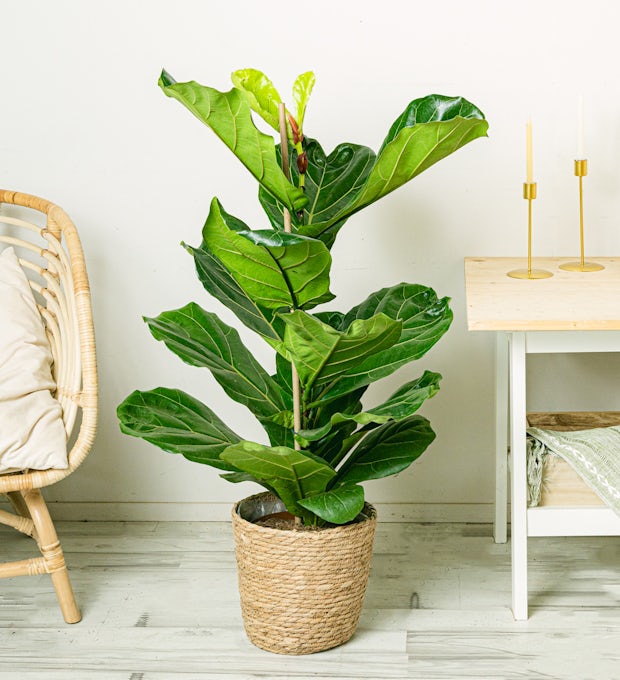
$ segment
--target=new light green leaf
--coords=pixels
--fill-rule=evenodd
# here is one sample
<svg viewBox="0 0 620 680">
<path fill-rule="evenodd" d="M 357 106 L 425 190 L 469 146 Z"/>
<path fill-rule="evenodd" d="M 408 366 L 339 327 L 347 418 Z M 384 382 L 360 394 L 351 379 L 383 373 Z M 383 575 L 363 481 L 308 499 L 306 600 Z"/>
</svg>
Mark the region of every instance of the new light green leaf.
<svg viewBox="0 0 620 680">
<path fill-rule="evenodd" d="M 307 200 L 302 191 L 288 181 L 277 161 L 274 138 L 257 130 L 252 119 L 250 106 L 244 94 L 235 87 L 225 94 L 213 88 L 201 85 L 194 81 L 178 83 L 164 69 L 159 80 L 159 85 L 165 94 L 176 99 L 205 124 L 220 138 L 265 189 L 292 212 L 302 209 Z"/>
<path fill-rule="evenodd" d="M 329 277 L 331 258 L 329 251 L 321 241 L 285 232 L 259 231 L 237 231 L 229 227 L 222 215 L 221 207 L 217 199 L 213 199 L 210 212 L 203 230 L 203 247 L 211 252 L 228 270 L 238 285 L 257 306 L 269 309 L 278 309 L 283 307 L 307 308 L 334 298 L 329 289 Z"/>
<path fill-rule="evenodd" d="M 422 454 L 436 437 L 428 420 L 417 414 L 399 421 L 391 421 L 370 432 L 353 451 L 339 470 L 334 484 L 351 484 L 393 475 L 405 469 Z"/>
<path fill-rule="evenodd" d="M 361 363 L 367 358 L 394 344 L 401 335 L 401 323 L 382 314 L 378 314 L 368 319 L 354 320 L 345 331 L 341 332 L 329 326 L 313 316 L 302 311 L 280 315 L 286 325 L 283 341 L 278 351 L 284 350 L 296 366 L 302 386 L 306 390 L 332 383 L 342 375 Z"/>
<path fill-rule="evenodd" d="M 243 92 L 251 108 L 257 113 L 275 130 L 279 132 L 279 105 L 281 101 L 281 97 L 270 79 L 260 70 L 249 68 L 234 71 L 231 75 L 231 79 L 235 87 Z"/>
<path fill-rule="evenodd" d="M 204 404 L 181 390 L 160 387 L 150 391 L 134 391 L 117 408 L 121 431 L 129 435 L 141 438 L 171 453 L 180 454 L 192 461 L 210 465 L 223 470 L 235 471 L 235 468 L 220 458 L 220 454 L 229 446 L 240 441 L 239 437 Z"/>
<path fill-rule="evenodd" d="M 293 99 L 296 105 L 296 121 L 300 130 L 303 130 L 303 124 L 305 116 L 306 107 L 315 83 L 315 76 L 313 72 L 305 72 L 297 77 L 293 86 Z"/>
<path fill-rule="evenodd" d="M 287 447 L 268 447 L 254 442 L 242 441 L 227 448 L 220 456 L 223 461 L 234 468 L 245 472 L 274 489 L 279 498 L 283 501 L 288 511 L 294 514 L 311 520 L 311 514 L 299 505 L 299 501 L 309 496 L 314 496 L 325 491 L 327 485 L 336 473 L 330 466 L 311 456 Z"/>
<path fill-rule="evenodd" d="M 356 484 L 347 484 L 315 496 L 301 500 L 299 504 L 322 519 L 333 524 L 345 524 L 355 519 L 364 508 L 364 488 Z"/>
<path fill-rule="evenodd" d="M 190 365 L 208 368 L 218 382 L 232 399 L 246 406 L 260 419 L 269 418 L 286 408 L 280 389 L 244 345 L 237 331 L 220 320 L 214 313 L 208 312 L 195 303 L 190 303 L 182 308 L 165 312 L 154 318 L 145 318 L 151 332 L 155 339 L 163 341 L 170 350 Z"/>
</svg>

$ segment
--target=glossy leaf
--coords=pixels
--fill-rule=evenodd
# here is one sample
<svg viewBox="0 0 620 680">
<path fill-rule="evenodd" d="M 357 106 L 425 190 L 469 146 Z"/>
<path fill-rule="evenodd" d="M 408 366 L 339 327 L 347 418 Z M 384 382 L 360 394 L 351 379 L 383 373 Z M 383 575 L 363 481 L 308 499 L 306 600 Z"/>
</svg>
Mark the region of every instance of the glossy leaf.
<svg viewBox="0 0 620 680">
<path fill-rule="evenodd" d="M 225 93 L 192 81 L 183 83 L 177 82 L 164 70 L 159 78 L 159 85 L 166 95 L 175 98 L 216 134 L 252 174 L 263 188 L 294 212 L 304 207 L 307 200 L 302 191 L 289 182 L 278 163 L 276 156 L 274 139 L 258 130 L 252 119 L 250 106 L 244 94 L 235 88 Z"/>
<path fill-rule="evenodd" d="M 253 414 L 262 419 L 272 416 L 285 408 L 279 387 L 256 360 L 242 342 L 237 331 L 223 322 L 214 314 L 206 311 L 193 302 L 180 309 L 164 312 L 157 317 L 145 319 L 155 339 L 163 341 L 167 347 L 188 364 L 209 369 L 218 382 L 232 399 L 248 407 Z"/>
<path fill-rule="evenodd" d="M 237 231 L 230 228 L 222 216 L 219 202 L 214 198 L 203 232 L 203 247 L 215 255 L 230 272 L 237 284 L 257 306 L 269 309 L 278 309 L 283 307 L 306 308 L 329 300 L 334 297 L 329 291 L 329 272 L 331 264 L 331 256 L 323 243 L 317 240 L 283 232 L 261 231 Z"/>
<path fill-rule="evenodd" d="M 355 484 L 348 484 L 300 501 L 299 504 L 322 519 L 333 524 L 344 524 L 350 522 L 356 518 L 364 507 L 364 490 L 362 486 Z"/>
<path fill-rule="evenodd" d="M 403 385 L 398 389 L 383 403 L 369 410 L 370 413 L 376 416 L 380 416 L 384 415 L 394 420 L 399 420 L 409 416 L 416 412 L 426 400 L 434 396 L 439 390 L 439 383 L 442 378 L 440 374 L 429 371 L 425 371 L 422 376 Z"/>
<path fill-rule="evenodd" d="M 267 484 L 258 480 L 250 474 L 242 472 L 228 472 L 218 475 L 223 479 L 229 482 L 234 483 L 250 482 L 261 486 L 271 493 L 277 496 L 275 490 Z"/>
<path fill-rule="evenodd" d="M 393 475 L 405 469 L 422 454 L 434 439 L 435 435 L 428 420 L 418 415 L 413 415 L 400 421 L 391 421 L 370 432 L 353 451 L 339 470 L 335 483 L 339 485 L 361 482 Z"/>
<path fill-rule="evenodd" d="M 365 187 L 351 208 L 351 212 L 356 212 L 376 201 L 404 184 L 440 160 L 454 152 L 469 142 L 486 134 L 487 126 L 486 120 L 456 118 L 448 121 L 433 122 L 402 129 L 395 139 L 385 146 L 368 177 Z"/>
<path fill-rule="evenodd" d="M 348 439 L 357 427 L 355 422 L 348 420 L 344 420 L 339 424 L 331 427 L 326 435 L 314 441 L 309 441 L 302 446 L 309 449 L 334 467 L 336 461 L 342 460 L 341 453 L 344 442 Z M 356 414 L 362 411 L 362 397 L 367 388 L 363 387 L 340 397 L 326 405 L 310 411 L 313 417 L 308 420 L 306 427 L 311 430 L 330 423 L 332 414 L 336 413 L 347 414 Z"/>
<path fill-rule="evenodd" d="M 377 352 L 343 375 L 335 385 L 317 398 L 317 403 L 332 399 L 362 386 L 367 385 L 389 375 L 402 366 L 421 357 L 440 339 L 450 326 L 453 316 L 449 306 L 449 298 L 439 298 L 432 289 L 421 285 L 401 283 L 390 288 L 382 289 L 373 294 L 365 301 L 351 310 L 343 319 L 342 323 L 345 327 L 356 319 L 367 319 L 378 313 L 382 313 L 393 319 L 402 321 L 402 332 L 397 342 L 387 349 Z"/>
<path fill-rule="evenodd" d="M 439 95 L 431 95 L 411 102 L 390 128 L 378 155 L 366 147 L 350 144 L 341 144 L 326 158 L 317 142 L 308 141 L 308 156 L 309 160 L 307 194 L 309 201 L 304 210 L 304 218 L 295 223 L 299 232 L 319 238 L 330 247 L 340 227 L 351 215 L 400 187 L 434 164 L 475 139 L 486 135 L 488 125 L 481 111 L 461 97 L 452 98 Z M 258 195 L 273 225 L 281 224 L 281 206 L 263 192 Z M 329 181 L 329 170 L 340 165 L 342 178 L 334 172 L 335 181 Z M 293 164 L 292 181 L 297 181 Z"/>
<path fill-rule="evenodd" d="M 331 266 L 331 256 L 327 248 L 321 241 L 300 235 L 283 232 L 276 232 L 269 230 L 244 231 L 241 235 L 252 243 L 266 250 L 270 255 L 292 294 L 293 307 L 305 309 L 330 301 L 335 297 L 329 290 L 329 278 Z"/>
<path fill-rule="evenodd" d="M 375 161 L 375 153 L 368 147 L 347 143 L 340 144 L 327 156 L 318 142 L 307 137 L 304 145 L 308 160 L 308 167 L 305 180 L 305 193 L 309 201 L 301 214 L 292 216 L 296 231 L 322 240 L 330 247 L 339 229 L 344 223 L 344 215 L 362 189 Z M 259 199 L 274 228 L 283 228 L 282 204 L 265 191 L 259 191 Z M 298 182 L 298 173 L 295 161 L 297 154 L 293 153 L 291 165 L 292 179 L 294 183 Z"/>
<path fill-rule="evenodd" d="M 313 430 L 303 430 L 298 433 L 300 437 L 309 442 L 320 440 L 329 434 L 332 429 L 348 421 L 360 426 L 376 426 L 392 420 L 398 421 L 415 413 L 427 399 L 435 395 L 439 389 L 440 374 L 426 371 L 421 377 L 402 386 L 384 402 L 378 406 L 363 412 L 348 413 L 334 412 L 327 424 Z"/>
<path fill-rule="evenodd" d="M 240 438 L 213 413 L 206 405 L 181 390 L 160 387 L 147 392 L 136 391 L 131 394 L 119 405 L 117 412 L 122 433 L 141 438 L 171 453 L 180 454 L 192 461 L 210 465 L 223 470 L 235 470 L 235 468 L 221 459 L 220 455 L 229 445 L 239 442 Z"/>
<path fill-rule="evenodd" d="M 323 322 L 335 329 L 340 330 L 344 329 L 343 321 L 345 316 L 342 312 L 336 311 L 323 311 L 313 313 L 313 317 L 314 316 Z"/>
<path fill-rule="evenodd" d="M 288 510 L 295 515 L 311 519 L 311 514 L 298 504 L 301 499 L 321 493 L 325 490 L 328 483 L 336 474 L 334 470 L 324 463 L 299 451 L 286 447 L 268 447 L 253 442 L 243 441 L 227 448 L 221 455 L 222 460 L 229 465 L 250 475 L 273 488 Z"/>
<path fill-rule="evenodd" d="M 259 114 L 272 128 L 279 132 L 279 105 L 281 101 L 281 97 L 272 82 L 264 73 L 256 69 L 248 68 L 238 70 L 232 73 L 231 78 L 235 87 L 243 92 L 252 110 Z"/>
<path fill-rule="evenodd" d="M 247 295 L 224 266 L 207 248 L 204 241 L 198 249 L 183 244 L 193 257 L 199 279 L 207 291 L 234 313 L 244 325 L 268 339 L 279 339 L 283 332 L 283 324 L 275 315 L 274 310 L 262 307 Z M 227 213 L 218 202 L 219 215 L 230 231 L 245 231 L 249 228 L 242 221 Z"/>
<path fill-rule="evenodd" d="M 431 95 L 410 103 L 392 126 L 381 148 L 363 189 L 344 214 L 337 216 L 338 220 L 349 216 L 374 202 L 406 183 L 437 162 L 479 137 L 486 135 L 488 125 L 479 109 L 460 97 L 452 98 L 439 95 Z"/>
<path fill-rule="evenodd" d="M 291 358 L 297 369 L 302 386 L 306 390 L 331 383 L 366 359 L 395 343 L 401 335 L 401 323 L 381 314 L 365 319 L 354 320 L 346 330 L 342 332 L 336 330 L 311 315 L 301 311 L 281 315 L 286 325 L 283 342 L 279 347 L 279 351 L 285 350 L 287 358 Z"/>
<path fill-rule="evenodd" d="M 462 97 L 451 97 L 435 94 L 411 101 L 403 112 L 395 121 L 391 127 L 378 153 L 381 154 L 387 145 L 395 139 L 403 129 L 412 127 L 416 125 L 442 121 L 447 121 L 459 118 L 484 121 L 484 115 L 477 107 Z"/>
</svg>

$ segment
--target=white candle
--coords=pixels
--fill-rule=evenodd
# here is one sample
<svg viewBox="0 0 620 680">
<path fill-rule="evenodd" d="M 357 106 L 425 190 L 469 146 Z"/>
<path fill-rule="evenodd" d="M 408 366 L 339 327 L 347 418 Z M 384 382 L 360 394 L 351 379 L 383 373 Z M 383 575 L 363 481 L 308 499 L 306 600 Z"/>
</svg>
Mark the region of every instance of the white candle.
<svg viewBox="0 0 620 680">
<path fill-rule="evenodd" d="M 584 123 L 583 100 L 583 96 L 579 94 L 578 101 L 578 122 L 577 145 L 577 160 L 585 160 L 584 130 Z"/>
<path fill-rule="evenodd" d="M 532 124 L 531 119 L 528 119 L 526 126 L 526 183 L 533 183 L 533 163 L 532 140 Z"/>
</svg>

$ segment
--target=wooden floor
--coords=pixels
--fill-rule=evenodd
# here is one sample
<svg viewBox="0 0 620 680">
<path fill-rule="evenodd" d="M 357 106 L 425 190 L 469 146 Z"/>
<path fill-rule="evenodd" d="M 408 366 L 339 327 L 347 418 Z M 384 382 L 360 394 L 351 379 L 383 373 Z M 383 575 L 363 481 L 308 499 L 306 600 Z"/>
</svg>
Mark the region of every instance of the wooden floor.
<svg viewBox="0 0 620 680">
<path fill-rule="evenodd" d="M 22 577 L 0 581 L 0 680 L 185 680 L 215 678 L 223 680 L 332 678 L 358 680 L 365 678 L 475 679 L 620 680 L 620 540 L 616 538 L 561 538 L 532 540 L 530 554 L 530 620 L 515 623 L 509 610 L 510 590 L 509 545 L 494 545 L 489 525 L 379 524 L 368 592 L 358 632 L 348 644 L 328 652 L 302 657 L 277 656 L 255 648 L 246 640 L 240 619 L 230 524 L 224 523 L 58 523 L 76 593 L 85 614 L 82 623 L 70 626 L 62 623 L 48 576 Z M 0 531 L 1 557 L 26 558 L 30 540 L 2 527 Z"/>
</svg>

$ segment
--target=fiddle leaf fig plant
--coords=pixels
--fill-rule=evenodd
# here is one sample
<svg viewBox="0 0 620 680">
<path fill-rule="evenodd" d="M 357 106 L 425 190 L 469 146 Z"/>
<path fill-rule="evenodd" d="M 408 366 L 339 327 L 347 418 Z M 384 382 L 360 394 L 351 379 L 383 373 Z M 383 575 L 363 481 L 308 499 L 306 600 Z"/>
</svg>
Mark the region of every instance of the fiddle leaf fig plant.
<svg viewBox="0 0 620 680">
<path fill-rule="evenodd" d="M 315 79 L 311 71 L 298 76 L 293 87 L 294 112 L 289 112 L 272 82 L 259 70 L 245 69 L 232 73 L 233 88 L 226 93 L 192 82 L 178 83 L 164 70 L 158 82 L 165 95 L 178 100 L 221 139 L 258 182 L 258 198 L 271 228 L 254 229 L 226 211 L 217 198 L 213 198 L 198 247 L 184 245 L 194 261 L 198 277 L 208 293 L 231 310 L 248 330 L 260 335 L 275 351 L 275 373 L 270 375 L 246 347 L 238 331 L 195 302 L 145 320 L 154 338 L 161 341 L 185 363 L 209 369 L 228 397 L 246 407 L 265 429 L 265 443 L 244 440 L 201 401 L 179 390 L 167 388 L 133 392 L 117 407 L 121 430 L 195 462 L 211 465 L 229 482 L 253 481 L 277 495 L 292 514 L 308 525 L 344 524 L 355 520 L 365 501 L 363 482 L 400 473 L 421 455 L 436 437 L 428 420 L 416 412 L 439 389 L 440 374 L 429 371 L 401 386 L 382 403 L 369 407 L 362 401 L 368 386 L 424 355 L 447 331 L 453 319 L 448 300 L 422 284 L 399 283 L 375 292 L 346 313 L 330 309 L 335 294 L 330 290 L 331 248 L 339 232 L 349 218 L 474 139 L 486 135 L 487 123 L 481 111 L 463 98 L 432 95 L 412 101 L 391 126 L 379 151 L 346 142 L 326 154 L 317 140 L 305 135 L 305 115 Z M 278 133 L 275 138 L 260 131 L 252 116 L 257 115 Z"/>
</svg>

